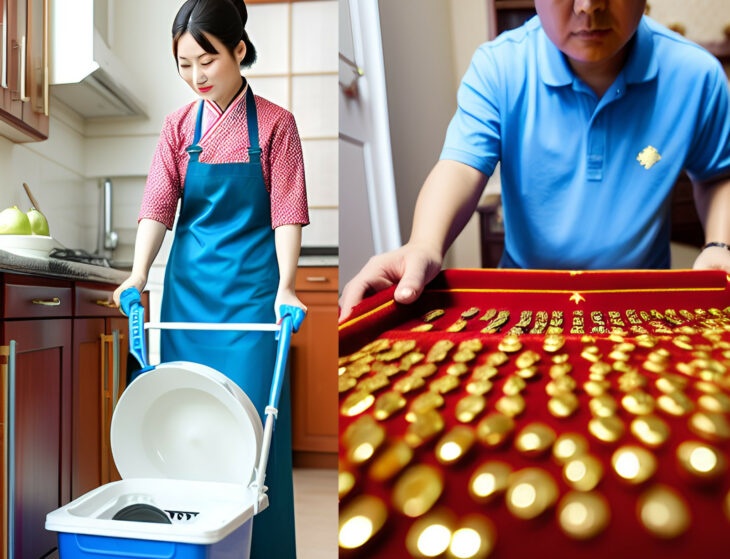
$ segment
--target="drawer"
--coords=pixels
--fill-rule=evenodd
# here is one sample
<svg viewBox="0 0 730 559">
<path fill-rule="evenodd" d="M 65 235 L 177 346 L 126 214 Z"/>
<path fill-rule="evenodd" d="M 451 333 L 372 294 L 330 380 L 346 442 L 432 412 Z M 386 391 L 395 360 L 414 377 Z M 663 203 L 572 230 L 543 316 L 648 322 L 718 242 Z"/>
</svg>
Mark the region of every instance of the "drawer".
<svg viewBox="0 0 730 559">
<path fill-rule="evenodd" d="M 116 317 L 121 316 L 119 308 L 114 305 L 112 297 L 114 290 L 117 287 L 112 285 L 106 286 L 102 286 L 90 284 L 78 283 L 75 286 L 75 299 L 74 316 L 82 317 L 109 316 Z"/>
<path fill-rule="evenodd" d="M 338 291 L 338 269 L 335 267 L 303 267 L 297 269 L 295 287 L 296 291 Z"/>
<path fill-rule="evenodd" d="M 4 285 L 3 293 L 4 299 L 4 307 L 3 318 L 9 319 L 16 318 L 33 318 L 68 317 L 72 315 L 72 287 L 36 285 L 28 283 L 8 283 Z"/>
</svg>

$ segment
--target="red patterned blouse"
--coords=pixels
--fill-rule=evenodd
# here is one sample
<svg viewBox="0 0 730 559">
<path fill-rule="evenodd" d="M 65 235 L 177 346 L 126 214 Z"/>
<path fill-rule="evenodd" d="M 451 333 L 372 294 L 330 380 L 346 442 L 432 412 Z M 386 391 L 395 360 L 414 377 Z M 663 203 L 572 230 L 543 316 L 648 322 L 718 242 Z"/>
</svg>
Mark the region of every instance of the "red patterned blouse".
<svg viewBox="0 0 730 559">
<path fill-rule="evenodd" d="M 271 198 L 271 213 L 272 229 L 287 224 L 308 224 L 309 220 L 301 142 L 293 115 L 286 109 L 255 95 L 258 120 L 263 177 Z M 146 184 L 138 220 L 147 218 L 161 222 L 171 229 L 173 225 L 178 201 L 182 194 L 189 156 L 185 150 L 193 141 L 199 101 L 195 101 L 168 115 L 163 126 Z M 201 149 L 200 162 L 213 164 L 247 162 L 248 139 L 245 96 L 247 86 L 223 113 L 216 104 L 206 100 L 200 142 Z"/>
</svg>

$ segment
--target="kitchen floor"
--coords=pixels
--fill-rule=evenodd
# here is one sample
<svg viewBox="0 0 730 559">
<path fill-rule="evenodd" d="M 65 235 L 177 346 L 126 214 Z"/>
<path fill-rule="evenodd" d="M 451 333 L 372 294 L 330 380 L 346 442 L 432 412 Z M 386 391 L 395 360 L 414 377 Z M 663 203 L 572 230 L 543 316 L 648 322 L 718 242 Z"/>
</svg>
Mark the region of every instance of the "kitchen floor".
<svg viewBox="0 0 730 559">
<path fill-rule="evenodd" d="M 297 559 L 336 559 L 338 552 L 337 542 L 338 520 L 337 469 L 309 469 L 295 468 L 293 472 L 294 487 Z"/>
</svg>

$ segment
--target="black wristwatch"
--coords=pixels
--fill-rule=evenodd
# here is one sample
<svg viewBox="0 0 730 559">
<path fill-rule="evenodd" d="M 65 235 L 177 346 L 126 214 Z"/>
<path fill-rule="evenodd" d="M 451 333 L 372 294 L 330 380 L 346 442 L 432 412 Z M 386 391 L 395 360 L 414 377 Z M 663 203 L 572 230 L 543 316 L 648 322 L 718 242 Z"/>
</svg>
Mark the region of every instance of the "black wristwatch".
<svg viewBox="0 0 730 559">
<path fill-rule="evenodd" d="M 718 247 L 723 248 L 729 251 L 730 251 L 730 245 L 727 244 L 722 242 L 710 242 L 705 244 L 702 248 L 702 250 L 703 250 L 710 247 Z"/>
</svg>

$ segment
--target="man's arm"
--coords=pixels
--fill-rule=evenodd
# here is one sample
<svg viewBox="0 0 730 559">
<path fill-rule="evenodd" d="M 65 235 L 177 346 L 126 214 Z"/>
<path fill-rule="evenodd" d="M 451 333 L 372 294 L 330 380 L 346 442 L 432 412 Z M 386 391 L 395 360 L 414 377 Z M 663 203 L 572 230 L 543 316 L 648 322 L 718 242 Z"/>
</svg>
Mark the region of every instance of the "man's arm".
<svg viewBox="0 0 730 559">
<path fill-rule="evenodd" d="M 696 208 L 704 229 L 706 243 L 723 243 L 730 246 L 730 176 L 707 182 L 693 182 L 693 189 Z M 720 247 L 706 247 L 694 262 L 694 269 L 722 269 L 730 274 L 730 250 Z"/>
</svg>

